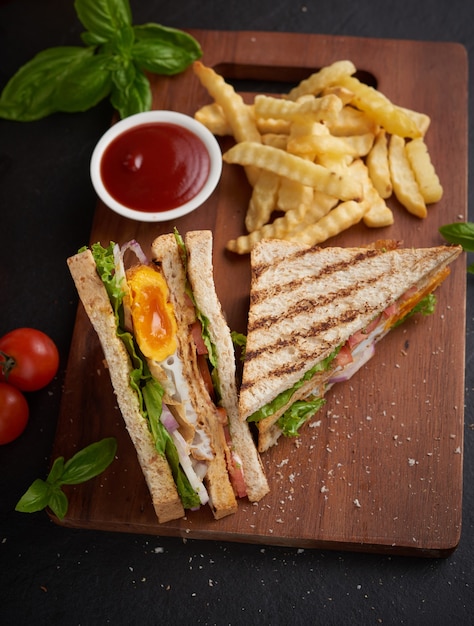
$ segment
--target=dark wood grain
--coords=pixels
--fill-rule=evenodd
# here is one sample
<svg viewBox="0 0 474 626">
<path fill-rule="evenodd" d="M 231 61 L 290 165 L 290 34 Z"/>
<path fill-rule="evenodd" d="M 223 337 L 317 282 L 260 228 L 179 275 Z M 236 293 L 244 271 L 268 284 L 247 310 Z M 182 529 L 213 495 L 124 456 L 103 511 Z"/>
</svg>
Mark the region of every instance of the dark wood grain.
<svg viewBox="0 0 474 626">
<path fill-rule="evenodd" d="M 331 389 L 326 406 L 304 431 L 300 440 L 284 440 L 263 456 L 272 491 L 258 506 L 242 500 L 237 515 L 215 522 L 208 508 L 188 515 L 186 519 L 158 525 L 145 483 L 114 398 L 99 343 L 80 305 L 78 309 L 53 455 L 66 456 L 101 437 L 113 435 L 118 439 L 117 459 L 103 475 L 83 485 L 68 488 L 70 504 L 64 526 L 253 543 L 446 557 L 457 546 L 461 532 L 465 317 L 465 265 L 460 259 L 439 291 L 437 311 L 429 318 L 410 322 L 390 334 L 378 348 L 376 356 L 350 382 Z M 205 52 L 203 60 L 245 87 L 247 99 L 253 86 L 270 88 L 268 81 L 294 83 L 322 66 L 343 58 L 352 60 L 364 76 L 398 104 L 428 113 L 433 120 L 426 139 L 445 190 L 442 201 L 429 209 L 428 219 L 421 221 L 402 210 L 393 199 L 389 203 L 395 212 L 395 226 L 377 232 L 358 226 L 332 242 L 345 245 L 363 244 L 380 237 L 400 238 L 407 246 L 429 246 L 441 243 L 438 226 L 467 216 L 467 64 L 465 50 L 459 44 L 383 40 L 262 32 L 193 31 Z M 99 202 L 90 241 L 126 241 L 134 236 L 146 249 L 154 237 L 177 226 L 182 233 L 192 229 L 209 228 L 213 231 L 216 287 L 232 329 L 245 332 L 249 285 L 249 258 L 232 255 L 223 249 L 228 239 L 244 233 L 243 220 L 250 191 L 240 168 L 225 164 L 221 182 L 212 197 L 198 211 L 175 222 L 160 225 L 140 224 L 118 217 Z M 190 70 L 174 78 L 153 77 L 154 108 L 171 109 L 191 114 L 210 99 Z"/>
</svg>

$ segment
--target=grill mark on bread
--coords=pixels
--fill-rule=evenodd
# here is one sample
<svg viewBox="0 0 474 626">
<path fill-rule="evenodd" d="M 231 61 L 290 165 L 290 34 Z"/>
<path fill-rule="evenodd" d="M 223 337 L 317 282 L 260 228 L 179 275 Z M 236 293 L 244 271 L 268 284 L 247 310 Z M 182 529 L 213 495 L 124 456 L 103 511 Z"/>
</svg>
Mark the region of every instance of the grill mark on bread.
<svg viewBox="0 0 474 626">
<path fill-rule="evenodd" d="M 328 280 L 332 274 L 334 274 L 349 267 L 354 267 L 370 258 L 385 253 L 377 249 L 368 249 L 360 252 L 352 258 L 350 263 L 345 260 L 334 262 L 327 265 L 319 270 L 317 275 L 310 274 L 286 283 L 274 284 L 268 289 L 252 290 L 251 297 L 252 304 L 257 304 L 261 301 L 266 299 L 270 296 L 277 296 L 296 291 L 296 289 L 308 283 L 312 283 L 316 280 Z M 256 277 L 260 277 L 269 267 L 266 262 L 254 266 L 253 271 Z M 299 251 L 285 259 L 286 265 L 291 265 L 292 260 L 304 255 L 303 251 Z"/>
<path fill-rule="evenodd" d="M 306 312 L 310 313 L 314 311 L 316 307 L 329 307 L 332 303 L 349 297 L 353 293 L 378 282 L 381 276 L 372 275 L 351 285 L 327 294 L 318 294 L 313 298 L 305 297 L 290 306 L 285 312 L 285 320 L 289 320 Z M 268 328 L 279 321 L 280 315 L 276 314 L 261 317 L 256 320 L 249 320 L 248 327 L 252 331 L 260 329 Z M 257 292 L 253 301 L 254 306 L 266 300 L 267 296 L 261 292 Z M 317 331 L 325 330 L 331 326 L 335 325 L 343 319 L 341 317 L 335 321 L 335 323 L 325 327 L 321 324 Z M 297 288 L 293 281 L 291 291 L 297 292 Z M 310 277 L 307 278 L 311 281 L 315 280 Z M 358 311 L 361 311 L 360 306 Z"/>
<path fill-rule="evenodd" d="M 278 340 L 271 345 L 265 344 L 254 350 L 251 349 L 246 351 L 246 360 L 251 361 L 262 357 L 267 360 L 269 356 L 295 346 L 301 345 L 299 341 L 318 336 L 321 333 L 326 332 L 332 328 L 349 323 L 356 319 L 361 313 L 375 313 L 377 309 L 372 307 L 367 306 L 365 311 L 348 309 L 342 312 L 341 316 L 326 318 L 323 320 L 313 323 L 309 329 L 307 328 L 292 332 L 291 335 L 280 336 Z M 301 350 L 298 356 L 300 362 L 305 360 L 311 358 L 314 350 L 312 348 L 306 352 Z M 288 370 L 287 366 L 273 370 L 280 375 L 284 372 L 293 371 L 298 371 L 297 367 Z M 261 325 L 258 323 L 253 326 L 252 330 L 259 329 Z M 327 343 L 328 347 L 331 344 Z"/>
</svg>

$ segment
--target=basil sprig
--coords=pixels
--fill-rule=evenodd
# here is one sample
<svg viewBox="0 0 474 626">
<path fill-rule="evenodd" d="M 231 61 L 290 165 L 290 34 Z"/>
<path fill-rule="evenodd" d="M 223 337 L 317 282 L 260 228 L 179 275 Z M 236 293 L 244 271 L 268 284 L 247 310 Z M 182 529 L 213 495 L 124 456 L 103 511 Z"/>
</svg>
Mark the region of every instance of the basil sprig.
<svg viewBox="0 0 474 626">
<path fill-rule="evenodd" d="M 439 230 L 440 234 L 449 242 L 453 244 L 457 244 L 462 246 L 464 251 L 469 252 L 474 252 L 474 222 L 461 222 L 444 225 L 440 227 Z M 467 271 L 474 274 L 474 263 L 468 266 Z"/>
<path fill-rule="evenodd" d="M 94 106 L 108 96 L 121 118 L 151 109 L 152 100 L 151 87 L 145 72 L 167 75 L 173 75 L 183 71 L 195 60 L 202 56 L 200 45 L 193 37 L 183 31 L 152 23 L 139 26 L 133 26 L 129 0 L 75 0 L 74 4 L 78 18 L 87 30 L 81 36 L 86 47 L 76 46 L 64 46 L 46 49 L 38 54 L 18 70 L 5 86 L 0 96 L 0 117 L 17 121 L 34 121 L 56 112 L 82 112 Z"/>
<path fill-rule="evenodd" d="M 83 483 L 100 474 L 110 465 L 115 456 L 117 445 L 115 438 L 109 437 L 89 445 L 78 452 L 65 463 L 64 457 L 56 458 L 45 481 L 41 479 L 36 479 L 20 499 L 15 508 L 16 511 L 28 513 L 36 512 L 49 507 L 60 520 L 64 519 L 68 508 L 68 498 L 62 489 L 62 485 L 73 485 Z"/>
</svg>

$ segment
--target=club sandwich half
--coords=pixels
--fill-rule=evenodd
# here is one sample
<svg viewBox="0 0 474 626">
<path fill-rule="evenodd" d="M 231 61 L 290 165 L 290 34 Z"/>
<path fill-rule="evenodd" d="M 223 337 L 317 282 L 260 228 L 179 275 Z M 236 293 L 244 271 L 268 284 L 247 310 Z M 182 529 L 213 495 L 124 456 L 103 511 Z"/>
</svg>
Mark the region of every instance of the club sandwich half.
<svg viewBox="0 0 474 626">
<path fill-rule="evenodd" d="M 68 259 L 68 265 L 86 312 L 99 338 L 108 367 L 115 394 L 149 489 L 157 516 L 160 523 L 183 517 L 188 509 L 194 510 L 208 503 L 216 520 L 236 512 L 238 497 L 247 497 L 251 501 L 258 501 L 268 492 L 269 488 L 248 424 L 239 420 L 233 342 L 214 286 L 211 231 L 192 231 L 182 238 L 178 233 L 163 235 L 154 240 L 149 257 L 134 240 L 122 246 L 112 243 L 106 248 L 96 244 Z"/>
<path fill-rule="evenodd" d="M 255 245 L 251 253 L 252 276 L 246 345 L 239 401 L 240 419 L 256 423 L 258 430 L 258 451 L 263 452 L 276 443 L 280 435 L 297 436 L 302 425 L 322 407 L 326 391 L 335 383 L 347 380 L 373 356 L 375 344 L 393 328 L 415 313 L 431 313 L 435 304 L 434 291 L 449 274 L 449 265 L 463 250 L 458 246 L 442 246 L 422 249 L 400 248 L 395 242 L 385 241 L 366 248 L 331 248 L 309 247 L 277 240 L 265 240 Z"/>
</svg>

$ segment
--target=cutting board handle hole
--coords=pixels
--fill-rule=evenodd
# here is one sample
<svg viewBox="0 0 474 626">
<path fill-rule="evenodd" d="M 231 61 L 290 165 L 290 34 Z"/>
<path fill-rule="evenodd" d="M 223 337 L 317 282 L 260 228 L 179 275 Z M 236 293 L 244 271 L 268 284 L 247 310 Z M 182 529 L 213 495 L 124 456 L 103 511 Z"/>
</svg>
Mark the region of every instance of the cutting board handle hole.
<svg viewBox="0 0 474 626">
<path fill-rule="evenodd" d="M 265 66 L 228 63 L 220 63 L 214 67 L 215 71 L 224 77 L 227 82 L 232 85 L 237 92 L 270 93 L 284 93 L 290 90 L 312 74 L 321 68 L 316 67 L 312 69 L 300 67 Z M 377 88 L 377 80 L 373 74 L 364 70 L 358 70 L 355 75 L 360 81 L 372 87 Z"/>
</svg>

